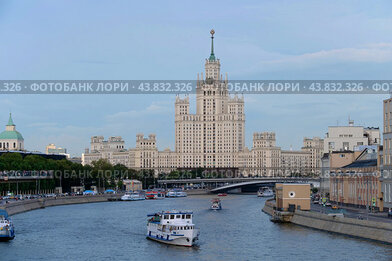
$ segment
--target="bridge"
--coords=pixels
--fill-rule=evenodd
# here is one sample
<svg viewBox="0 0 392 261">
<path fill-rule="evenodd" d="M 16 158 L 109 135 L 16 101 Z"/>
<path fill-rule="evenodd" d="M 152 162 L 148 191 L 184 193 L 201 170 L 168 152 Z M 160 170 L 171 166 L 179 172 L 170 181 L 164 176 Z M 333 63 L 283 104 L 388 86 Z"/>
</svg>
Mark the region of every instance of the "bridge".
<svg viewBox="0 0 392 261">
<path fill-rule="evenodd" d="M 271 185 L 271 186 L 277 183 L 309 183 L 316 184 L 320 182 L 319 178 L 295 177 L 260 177 L 256 178 L 222 178 L 200 179 L 186 179 L 164 180 L 159 180 L 158 184 L 162 186 L 177 186 L 181 185 L 188 186 L 198 184 L 200 187 L 208 189 L 213 193 L 227 192 L 231 191 L 240 192 L 244 189 L 248 188 L 253 187 L 253 191 L 254 190 L 261 186 Z"/>
</svg>

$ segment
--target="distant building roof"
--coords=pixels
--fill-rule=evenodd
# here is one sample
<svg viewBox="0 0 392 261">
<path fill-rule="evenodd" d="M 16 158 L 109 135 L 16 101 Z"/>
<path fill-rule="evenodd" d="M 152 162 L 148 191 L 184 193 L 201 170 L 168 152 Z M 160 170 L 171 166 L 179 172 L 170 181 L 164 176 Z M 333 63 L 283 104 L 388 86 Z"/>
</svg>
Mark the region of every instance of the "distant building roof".
<svg viewBox="0 0 392 261">
<path fill-rule="evenodd" d="M 341 168 L 357 168 L 372 167 L 377 166 L 377 159 L 371 159 L 367 160 L 361 160 L 355 161 L 352 163 Z"/>
<path fill-rule="evenodd" d="M 330 152 L 335 154 L 336 152 L 336 154 L 347 153 L 353 153 L 353 151 L 349 150 L 343 150 L 341 151 L 334 151 Z"/>
</svg>

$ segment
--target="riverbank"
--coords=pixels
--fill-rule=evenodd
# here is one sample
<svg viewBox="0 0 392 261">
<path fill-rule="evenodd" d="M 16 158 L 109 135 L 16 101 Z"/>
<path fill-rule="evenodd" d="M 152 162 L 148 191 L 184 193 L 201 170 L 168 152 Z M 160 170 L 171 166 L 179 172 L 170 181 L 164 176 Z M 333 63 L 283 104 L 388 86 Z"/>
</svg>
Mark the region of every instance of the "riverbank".
<svg viewBox="0 0 392 261">
<path fill-rule="evenodd" d="M 302 226 L 319 230 L 340 234 L 377 241 L 392 244 L 392 223 L 378 222 L 366 220 L 361 220 L 344 217 L 335 217 L 320 213 L 311 211 L 304 211 L 296 210 L 290 221 L 291 223 Z M 271 201 L 266 201 L 262 211 L 269 215 L 273 215 L 274 209 L 274 203 Z"/>
<path fill-rule="evenodd" d="M 24 200 L 10 202 L 4 205 L 0 206 L 0 209 L 5 209 L 9 215 L 13 215 L 37 209 L 55 206 L 75 204 L 81 204 L 102 202 L 111 201 L 118 201 L 123 194 L 106 194 L 102 195 L 97 195 L 75 196 L 59 197 Z M 206 190 L 192 190 L 186 191 L 188 196 L 197 195 L 208 195 L 210 191 Z"/>
<path fill-rule="evenodd" d="M 8 203 L 0 207 L 1 209 L 5 209 L 9 215 L 13 215 L 33 210 L 43 208 L 54 206 L 66 205 L 75 204 L 80 204 L 101 202 L 105 202 L 112 198 L 118 198 L 122 196 L 119 194 L 108 194 L 104 195 L 100 195 L 78 196 L 74 196 L 51 198 L 45 198 L 25 200 L 17 201 Z"/>
</svg>

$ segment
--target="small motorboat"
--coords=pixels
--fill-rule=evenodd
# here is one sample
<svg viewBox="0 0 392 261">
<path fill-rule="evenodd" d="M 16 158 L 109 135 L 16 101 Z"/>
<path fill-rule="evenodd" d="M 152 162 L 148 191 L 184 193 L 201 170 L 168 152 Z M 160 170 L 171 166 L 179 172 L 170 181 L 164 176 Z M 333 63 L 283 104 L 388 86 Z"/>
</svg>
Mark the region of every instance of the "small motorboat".
<svg viewBox="0 0 392 261">
<path fill-rule="evenodd" d="M 172 190 L 170 190 L 166 193 L 166 197 L 171 198 L 177 197 L 176 196 L 176 192 Z"/>
<path fill-rule="evenodd" d="M 263 187 L 258 190 L 257 195 L 259 197 L 273 197 L 274 195 L 274 194 L 273 190 L 268 187 Z"/>
<path fill-rule="evenodd" d="M 0 209 L 0 241 L 6 241 L 13 240 L 15 236 L 15 233 L 13 224 L 8 215 L 8 213 L 6 210 Z"/>
<path fill-rule="evenodd" d="M 173 190 L 169 190 L 166 194 L 166 197 L 174 198 L 175 197 L 187 197 L 187 193 L 180 189 L 171 189 Z"/>
<path fill-rule="evenodd" d="M 212 202 L 211 206 L 211 210 L 221 210 L 222 208 L 220 199 L 216 198 L 211 201 Z"/>
<path fill-rule="evenodd" d="M 149 219 L 147 225 L 147 238 L 158 242 L 172 245 L 183 246 L 193 246 L 198 239 L 200 233 L 193 223 L 192 218 L 194 213 L 190 211 L 178 211 L 174 210 L 172 211 L 164 211 L 148 215 Z"/>
<path fill-rule="evenodd" d="M 219 193 L 218 196 L 222 197 L 223 196 L 227 196 L 227 193 Z"/>
<path fill-rule="evenodd" d="M 183 191 L 176 191 L 176 197 L 187 197 L 187 193 Z"/>
</svg>

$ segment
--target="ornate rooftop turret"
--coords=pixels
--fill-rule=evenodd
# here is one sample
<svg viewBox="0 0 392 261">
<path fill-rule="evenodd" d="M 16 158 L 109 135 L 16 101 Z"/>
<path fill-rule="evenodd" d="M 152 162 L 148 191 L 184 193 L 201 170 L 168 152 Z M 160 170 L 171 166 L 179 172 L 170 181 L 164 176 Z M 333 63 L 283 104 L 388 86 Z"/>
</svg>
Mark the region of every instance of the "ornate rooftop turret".
<svg viewBox="0 0 392 261">
<path fill-rule="evenodd" d="M 15 126 L 15 125 L 12 119 L 11 112 L 9 115 L 9 118 L 7 126 Z"/>
</svg>

